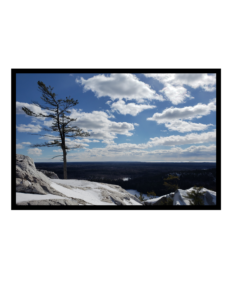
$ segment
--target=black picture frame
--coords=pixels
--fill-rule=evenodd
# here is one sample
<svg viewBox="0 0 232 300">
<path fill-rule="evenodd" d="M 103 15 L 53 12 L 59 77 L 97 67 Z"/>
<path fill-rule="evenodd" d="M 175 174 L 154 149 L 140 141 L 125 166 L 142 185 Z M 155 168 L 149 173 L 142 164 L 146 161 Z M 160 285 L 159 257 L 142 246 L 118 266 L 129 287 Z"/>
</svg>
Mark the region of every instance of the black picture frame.
<svg viewBox="0 0 232 300">
<path fill-rule="evenodd" d="M 14 210 L 221 210 L 221 69 L 154 69 L 139 69 L 133 68 L 135 69 L 11 69 L 11 209 Z M 215 73 L 216 75 L 216 175 L 217 197 L 216 205 L 198 206 L 180 206 L 138 206 L 101 206 L 45 206 L 40 205 L 34 206 L 20 206 L 16 204 L 16 186 L 15 182 L 16 176 L 16 106 L 16 75 L 23 73 Z"/>
</svg>

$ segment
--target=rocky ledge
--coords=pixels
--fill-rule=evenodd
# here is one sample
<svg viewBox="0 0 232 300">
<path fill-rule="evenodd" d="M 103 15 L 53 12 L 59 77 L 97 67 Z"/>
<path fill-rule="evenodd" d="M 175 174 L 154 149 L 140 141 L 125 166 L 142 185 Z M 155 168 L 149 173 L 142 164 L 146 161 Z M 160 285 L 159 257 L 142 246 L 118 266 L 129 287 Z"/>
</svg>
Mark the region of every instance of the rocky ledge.
<svg viewBox="0 0 232 300">
<path fill-rule="evenodd" d="M 30 157 L 18 154 L 16 156 L 16 201 L 17 205 L 142 205 L 138 198 L 124 190 L 120 186 L 87 181 L 85 180 L 65 180 L 54 178 L 53 172 L 37 170 L 33 161 Z M 49 178 L 48 175 L 53 177 Z"/>
</svg>

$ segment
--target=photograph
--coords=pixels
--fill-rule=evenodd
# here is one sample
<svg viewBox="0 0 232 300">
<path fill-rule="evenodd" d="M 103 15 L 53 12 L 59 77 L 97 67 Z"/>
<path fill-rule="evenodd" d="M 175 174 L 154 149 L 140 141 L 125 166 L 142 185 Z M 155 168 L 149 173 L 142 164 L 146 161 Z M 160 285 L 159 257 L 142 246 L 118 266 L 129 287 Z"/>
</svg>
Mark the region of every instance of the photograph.
<svg viewBox="0 0 232 300">
<path fill-rule="evenodd" d="M 96 209 L 121 210 L 221 210 L 221 204 L 221 69 L 11 69 L 12 99 L 12 196 L 11 210 L 60 209 L 92 210 Z"/>
</svg>

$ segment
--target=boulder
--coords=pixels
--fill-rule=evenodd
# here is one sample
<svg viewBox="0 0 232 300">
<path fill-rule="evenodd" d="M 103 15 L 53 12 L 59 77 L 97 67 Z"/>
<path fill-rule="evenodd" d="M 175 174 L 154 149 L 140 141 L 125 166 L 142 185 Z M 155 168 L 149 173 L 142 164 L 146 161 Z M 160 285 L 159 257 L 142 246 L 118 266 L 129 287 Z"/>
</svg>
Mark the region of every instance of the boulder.
<svg viewBox="0 0 232 300">
<path fill-rule="evenodd" d="M 38 171 L 43 173 L 44 174 L 48 177 L 52 179 L 59 179 L 58 175 L 55 173 L 54 172 L 45 170 L 37 169 Z"/>
<path fill-rule="evenodd" d="M 16 154 L 16 192 L 28 193 L 35 194 L 39 194 L 43 195 L 48 194 L 52 194 L 60 196 L 64 196 L 64 195 L 54 189 L 50 186 L 51 182 L 49 178 L 41 172 L 37 170 L 33 161 L 30 157 L 19 154 Z"/>
</svg>

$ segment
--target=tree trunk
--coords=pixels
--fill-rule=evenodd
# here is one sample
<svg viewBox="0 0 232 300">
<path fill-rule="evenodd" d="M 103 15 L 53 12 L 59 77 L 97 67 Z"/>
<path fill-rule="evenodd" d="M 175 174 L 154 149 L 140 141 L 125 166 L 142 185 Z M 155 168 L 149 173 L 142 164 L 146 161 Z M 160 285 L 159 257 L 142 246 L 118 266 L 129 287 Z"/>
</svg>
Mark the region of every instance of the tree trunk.
<svg viewBox="0 0 232 300">
<path fill-rule="evenodd" d="M 64 148 L 63 153 L 63 171 L 64 179 L 67 179 L 67 166 L 66 155 L 66 151 Z"/>
<path fill-rule="evenodd" d="M 62 127 L 63 137 L 63 171 L 64 179 L 67 179 L 67 162 L 66 158 L 67 154 L 65 147 L 65 137 L 64 122 L 64 113 L 63 115 L 63 123 Z"/>
</svg>

